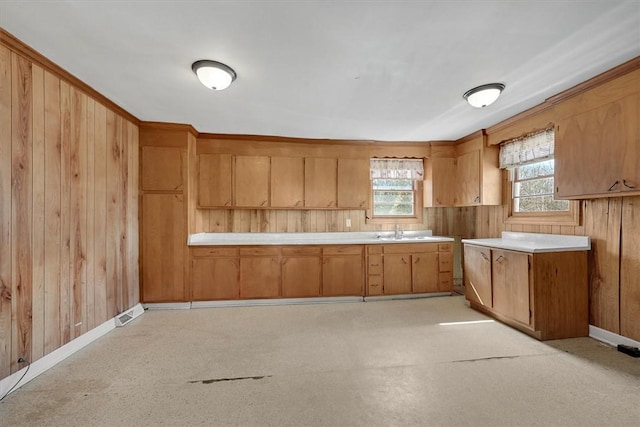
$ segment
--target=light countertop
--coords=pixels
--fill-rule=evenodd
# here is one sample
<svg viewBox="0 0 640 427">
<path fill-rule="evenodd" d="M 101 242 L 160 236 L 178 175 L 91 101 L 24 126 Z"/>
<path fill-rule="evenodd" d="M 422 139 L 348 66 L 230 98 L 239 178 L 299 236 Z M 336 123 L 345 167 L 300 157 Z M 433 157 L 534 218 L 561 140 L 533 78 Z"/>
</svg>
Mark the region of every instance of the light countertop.
<svg viewBox="0 0 640 427">
<path fill-rule="evenodd" d="M 302 232 L 282 233 L 201 233 L 189 235 L 187 246 L 248 245 L 312 245 L 355 244 L 386 244 L 409 243 L 431 243 L 454 242 L 453 238 L 433 236 L 431 230 L 403 231 L 403 238 L 396 240 L 394 231 L 366 232 L 322 232 L 306 233 Z"/>
<path fill-rule="evenodd" d="M 548 234 L 511 232 L 502 232 L 501 238 L 478 239 L 463 239 L 461 243 L 518 251 L 532 253 L 551 252 L 574 251 L 591 250 L 590 239 L 588 236 L 571 236 Z"/>
</svg>

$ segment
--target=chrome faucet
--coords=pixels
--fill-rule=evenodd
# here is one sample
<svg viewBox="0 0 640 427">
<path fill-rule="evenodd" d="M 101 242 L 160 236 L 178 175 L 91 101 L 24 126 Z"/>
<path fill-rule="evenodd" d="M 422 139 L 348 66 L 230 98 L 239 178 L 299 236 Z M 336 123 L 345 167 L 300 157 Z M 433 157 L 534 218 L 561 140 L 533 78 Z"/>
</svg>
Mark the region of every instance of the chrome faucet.
<svg viewBox="0 0 640 427">
<path fill-rule="evenodd" d="M 402 239 L 403 237 L 403 232 L 400 228 L 400 226 L 401 225 L 397 224 L 395 226 L 395 239 Z"/>
</svg>

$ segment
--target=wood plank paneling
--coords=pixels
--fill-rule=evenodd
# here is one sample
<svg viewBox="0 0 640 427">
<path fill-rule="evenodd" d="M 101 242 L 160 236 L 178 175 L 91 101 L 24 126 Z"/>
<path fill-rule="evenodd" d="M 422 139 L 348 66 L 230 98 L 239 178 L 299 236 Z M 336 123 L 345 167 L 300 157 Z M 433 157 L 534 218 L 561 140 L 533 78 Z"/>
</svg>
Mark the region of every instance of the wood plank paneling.
<svg viewBox="0 0 640 427">
<path fill-rule="evenodd" d="M 60 141 L 61 147 L 60 180 L 61 184 L 60 191 L 61 240 L 60 245 L 60 287 L 59 296 L 60 318 L 61 344 L 65 344 L 70 341 L 71 327 L 70 303 L 71 299 L 71 284 L 69 267 L 71 263 L 70 242 L 71 238 L 70 207 L 70 150 L 71 128 L 71 114 L 70 85 L 61 80 L 60 85 L 61 136 Z"/>
<path fill-rule="evenodd" d="M 94 197 L 94 223 L 95 231 L 93 243 L 94 257 L 94 323 L 98 325 L 107 320 L 109 316 L 107 312 L 107 239 L 106 235 L 107 229 L 107 111 L 105 107 L 97 103 L 95 109 L 94 154 L 94 185 L 93 189 Z"/>
<path fill-rule="evenodd" d="M 40 359 L 44 354 L 44 303 L 45 299 L 44 286 L 45 248 L 44 242 L 45 206 L 45 170 L 44 166 L 45 158 L 45 107 L 44 70 L 34 64 L 32 68 L 32 92 L 33 96 L 32 109 L 32 130 L 33 134 L 32 151 L 33 158 L 32 163 L 33 167 L 32 186 L 32 228 L 33 232 L 32 249 L 32 281 L 33 285 L 32 294 L 32 361 Z"/>
<path fill-rule="evenodd" d="M 31 361 L 32 339 L 32 232 L 32 143 L 32 78 L 31 63 L 12 53 L 12 125 L 11 144 L 12 162 L 11 166 L 12 180 L 12 218 L 11 222 L 12 232 L 11 236 L 12 254 L 12 288 L 11 297 L 13 318 L 12 333 L 12 372 L 17 370 L 21 367 L 15 362 L 21 357 Z"/>
<path fill-rule="evenodd" d="M 138 302 L 138 151 L 139 138 L 137 125 L 116 114 L 46 68 L 36 65 L 0 43 L 0 208 L 0 379 L 25 366 L 16 362 L 20 356 L 32 363 L 112 317 L 117 310 L 123 311 Z M 120 307 L 110 304 L 107 289 L 120 290 Z M 111 250 L 112 276 L 107 278 L 107 247 Z M 111 139 L 107 139 L 107 114 L 110 118 Z"/>
<path fill-rule="evenodd" d="M 50 72 L 45 72 L 45 178 L 45 299 L 44 303 L 45 335 L 44 350 L 46 355 L 61 345 L 60 292 L 61 278 L 61 135 L 60 80 Z"/>
<path fill-rule="evenodd" d="M 12 333 L 11 297 L 12 289 L 11 269 L 12 263 L 11 215 L 12 209 L 11 182 L 11 160 L 12 114 L 11 84 L 12 80 L 11 53 L 7 48 L 0 46 L 0 199 L 3 203 L 0 203 L 0 379 L 10 374 L 11 365 Z"/>
</svg>

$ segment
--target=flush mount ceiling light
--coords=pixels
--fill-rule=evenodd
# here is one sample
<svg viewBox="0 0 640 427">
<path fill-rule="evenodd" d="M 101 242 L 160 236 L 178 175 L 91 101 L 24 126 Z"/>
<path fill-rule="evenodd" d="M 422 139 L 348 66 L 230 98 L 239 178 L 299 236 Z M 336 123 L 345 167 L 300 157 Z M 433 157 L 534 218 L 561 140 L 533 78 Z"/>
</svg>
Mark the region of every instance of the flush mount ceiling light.
<svg viewBox="0 0 640 427">
<path fill-rule="evenodd" d="M 225 64 L 216 61 L 208 60 L 200 60 L 192 63 L 192 69 L 202 84 L 208 88 L 214 90 L 225 90 L 235 80 L 237 76 L 234 70 Z"/>
<path fill-rule="evenodd" d="M 476 87 L 466 92 L 463 97 L 472 107 L 480 108 L 488 106 L 497 100 L 499 96 L 506 86 L 500 83 L 492 83 Z"/>
</svg>

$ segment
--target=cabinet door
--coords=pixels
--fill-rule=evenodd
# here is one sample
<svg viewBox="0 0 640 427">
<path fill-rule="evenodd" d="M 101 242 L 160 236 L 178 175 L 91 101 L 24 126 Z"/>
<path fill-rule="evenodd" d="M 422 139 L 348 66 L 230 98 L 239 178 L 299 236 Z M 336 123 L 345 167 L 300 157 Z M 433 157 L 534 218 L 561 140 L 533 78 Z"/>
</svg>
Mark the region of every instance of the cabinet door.
<svg viewBox="0 0 640 427">
<path fill-rule="evenodd" d="M 613 102 L 590 111 L 567 118 L 559 122 L 555 147 L 555 174 L 556 198 L 595 194 L 602 194 L 619 191 L 622 185 L 619 181 L 624 155 L 624 126 L 621 102 Z"/>
<path fill-rule="evenodd" d="M 640 94 L 628 97 L 623 100 L 623 104 L 625 141 L 625 148 L 622 175 L 622 191 L 640 191 L 640 98 Z"/>
<path fill-rule="evenodd" d="M 623 235 L 621 240 L 620 289 L 620 334 L 640 342 L 640 253 L 637 249 L 640 245 L 640 216 L 638 212 L 640 208 L 640 196 L 623 198 L 622 219 L 622 225 Z"/>
<path fill-rule="evenodd" d="M 158 147 L 146 146 L 141 148 L 141 153 L 142 157 L 141 162 L 142 168 L 141 172 L 142 190 L 161 191 L 182 191 L 184 187 L 185 168 L 185 164 L 184 160 L 186 153 L 183 149 L 171 147 Z"/>
<path fill-rule="evenodd" d="M 143 302 L 180 302 L 188 300 L 188 294 L 185 290 L 184 267 L 187 235 L 186 230 L 186 221 L 184 205 L 184 198 L 182 194 L 143 194 L 142 199 L 142 225 L 141 229 L 142 263 L 142 282 L 141 286 Z"/>
<path fill-rule="evenodd" d="M 466 206 L 469 205 L 479 205 L 482 201 L 480 191 L 481 187 L 480 176 L 481 171 L 480 166 L 480 150 L 475 150 L 461 155 L 457 159 L 457 166 L 456 170 L 457 174 L 456 180 L 457 184 L 457 196 L 456 205 Z"/>
<path fill-rule="evenodd" d="M 277 257 L 240 257 L 240 298 L 244 299 L 253 298 L 275 298 L 281 295 L 280 291 L 281 269 L 280 262 Z"/>
<path fill-rule="evenodd" d="M 464 273 L 465 295 L 466 299 L 483 305 L 489 307 L 493 306 L 491 278 L 491 251 L 489 248 L 466 245 L 464 247 Z"/>
<path fill-rule="evenodd" d="M 232 156 L 224 154 L 202 154 L 198 156 L 198 206 L 205 207 L 230 207 L 232 204 Z"/>
<path fill-rule="evenodd" d="M 411 255 L 412 265 L 413 293 L 422 293 L 439 292 L 439 256 L 437 252 L 435 253 L 420 253 Z"/>
<path fill-rule="evenodd" d="M 337 182 L 338 188 L 337 203 L 339 207 L 344 208 L 366 209 L 368 206 L 369 194 L 371 189 L 370 178 L 370 163 L 369 159 L 338 159 L 338 175 Z"/>
<path fill-rule="evenodd" d="M 408 294 L 412 292 L 411 254 L 385 254 L 383 263 L 384 286 L 384 295 L 399 294 Z"/>
<path fill-rule="evenodd" d="M 304 158 L 280 157 L 271 157 L 271 207 L 302 207 L 304 203 Z"/>
<path fill-rule="evenodd" d="M 322 275 L 322 296 L 359 296 L 363 295 L 364 276 L 362 256 L 344 255 L 346 256 L 329 256 L 323 258 Z"/>
<path fill-rule="evenodd" d="M 530 325 L 529 260 L 529 255 L 525 253 L 521 253 L 499 250 L 492 250 L 492 272 L 493 294 L 493 308 L 498 312 L 512 319 L 527 325 Z"/>
<path fill-rule="evenodd" d="M 320 296 L 321 278 L 321 257 L 288 257 L 283 259 L 282 264 L 282 297 L 316 297 Z"/>
<path fill-rule="evenodd" d="M 239 262 L 237 258 L 194 258 L 192 262 L 191 278 L 192 300 L 196 301 L 211 300 L 237 299 L 239 295 L 239 288 L 238 284 L 239 274 Z"/>
<path fill-rule="evenodd" d="M 325 158 L 305 158 L 305 207 L 320 208 L 335 208 L 337 204 L 337 159 Z"/>
<path fill-rule="evenodd" d="M 235 161 L 235 189 L 234 196 L 235 206 L 242 207 L 269 207 L 269 201 L 270 163 L 270 158 L 266 156 L 236 156 Z"/>
<path fill-rule="evenodd" d="M 426 168 L 425 173 L 424 197 L 425 203 L 425 207 L 444 207 L 453 206 L 456 193 L 456 163 L 455 158 L 432 158 L 425 161 Z"/>
</svg>

